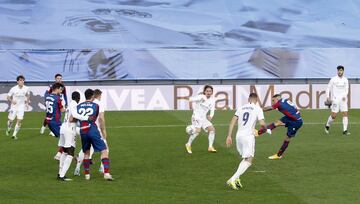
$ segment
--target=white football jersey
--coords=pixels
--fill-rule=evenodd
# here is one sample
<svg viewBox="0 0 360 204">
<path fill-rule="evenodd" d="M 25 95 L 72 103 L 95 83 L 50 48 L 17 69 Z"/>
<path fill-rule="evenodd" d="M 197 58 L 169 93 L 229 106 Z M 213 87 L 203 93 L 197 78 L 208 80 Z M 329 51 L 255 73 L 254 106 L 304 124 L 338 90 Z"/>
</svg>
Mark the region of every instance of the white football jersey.
<svg viewBox="0 0 360 204">
<path fill-rule="evenodd" d="M 200 94 L 189 98 L 190 103 L 191 102 L 193 102 L 193 117 L 198 118 L 205 118 L 209 110 L 210 112 L 210 116 L 212 117 L 214 116 L 215 106 L 215 98 L 213 97 L 207 98 L 204 94 Z"/>
<path fill-rule="evenodd" d="M 253 130 L 255 127 L 257 121 L 265 119 L 264 118 L 264 114 L 262 109 L 257 105 L 252 103 L 249 103 L 242 106 L 238 109 L 237 110 L 235 114 L 238 118 L 238 133 L 249 135 L 253 135 Z"/>
<path fill-rule="evenodd" d="M 326 91 L 327 97 L 330 97 L 330 93 L 331 95 L 331 100 L 340 100 L 344 97 L 347 97 L 348 93 L 349 87 L 348 79 L 345 77 L 344 76 L 340 78 L 339 76 L 336 76 L 332 78 L 329 83 Z"/>
<path fill-rule="evenodd" d="M 24 108 L 25 106 L 25 104 L 26 96 L 29 95 L 29 87 L 25 86 L 25 85 L 21 88 L 17 85 L 13 87 L 12 87 L 9 92 L 8 95 L 10 97 L 12 97 L 12 102 L 16 102 L 16 104 L 14 106 L 12 103 L 11 107 L 14 108 Z"/>
</svg>

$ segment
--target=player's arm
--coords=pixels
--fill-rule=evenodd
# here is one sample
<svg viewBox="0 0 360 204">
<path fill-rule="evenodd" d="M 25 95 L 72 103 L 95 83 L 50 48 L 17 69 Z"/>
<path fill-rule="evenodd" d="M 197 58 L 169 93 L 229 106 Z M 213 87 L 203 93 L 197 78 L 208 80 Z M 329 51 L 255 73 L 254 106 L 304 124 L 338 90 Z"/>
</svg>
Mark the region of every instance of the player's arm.
<svg viewBox="0 0 360 204">
<path fill-rule="evenodd" d="M 230 147 L 232 143 L 232 133 L 236 123 L 237 123 L 238 119 L 238 116 L 236 115 L 234 115 L 231 121 L 229 126 L 228 135 L 226 139 L 226 143 L 227 147 Z"/>
<path fill-rule="evenodd" d="M 73 107 L 71 107 L 70 106 L 70 110 L 72 117 L 81 121 L 88 121 L 89 116 L 85 116 L 81 115 L 77 112 L 77 107 L 75 105 L 73 106 L 71 104 L 69 105 Z"/>
<path fill-rule="evenodd" d="M 9 101 L 11 103 L 16 104 L 16 102 L 12 100 L 13 96 L 14 89 L 12 88 L 11 88 L 7 96 L 7 101 Z"/>
<path fill-rule="evenodd" d="M 270 111 L 275 109 L 271 106 L 267 106 L 263 108 L 264 113 L 265 112 Z"/>
<path fill-rule="evenodd" d="M 210 110 L 210 114 L 208 116 L 207 114 L 207 118 L 210 122 L 211 121 L 214 115 L 215 111 L 215 104 L 212 104 L 212 106 Z"/>
<path fill-rule="evenodd" d="M 190 103 L 191 102 L 195 102 L 204 101 L 206 98 L 206 96 L 202 94 L 198 94 L 200 95 L 193 96 L 189 98 Z"/>
<path fill-rule="evenodd" d="M 327 87 L 326 92 L 327 101 L 330 101 L 330 94 L 332 89 L 333 83 L 333 77 L 329 82 Z"/>
<path fill-rule="evenodd" d="M 347 79 L 345 82 L 345 94 L 343 100 L 345 101 L 348 95 L 349 91 L 349 83 Z"/>
<path fill-rule="evenodd" d="M 64 87 L 63 94 L 65 103 L 65 107 L 68 107 L 68 103 L 66 89 L 64 85 Z"/>
<path fill-rule="evenodd" d="M 28 106 L 30 105 L 30 94 L 29 89 L 28 89 L 25 96 L 26 97 L 25 102 L 25 103 L 27 107 L 28 110 Z"/>
<path fill-rule="evenodd" d="M 107 135 L 105 123 L 105 112 L 100 112 L 98 118 L 99 122 L 100 130 L 104 139 L 108 138 L 107 137 Z"/>
</svg>

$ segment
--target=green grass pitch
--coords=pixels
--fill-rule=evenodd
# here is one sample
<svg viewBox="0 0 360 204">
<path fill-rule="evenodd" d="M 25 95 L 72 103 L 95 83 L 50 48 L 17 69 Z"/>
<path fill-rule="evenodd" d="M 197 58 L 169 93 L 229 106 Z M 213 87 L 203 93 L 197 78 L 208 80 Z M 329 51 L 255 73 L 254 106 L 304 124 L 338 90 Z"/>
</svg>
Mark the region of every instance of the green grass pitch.
<svg viewBox="0 0 360 204">
<path fill-rule="evenodd" d="M 219 152 L 213 155 L 207 152 L 207 136 L 203 132 L 193 143 L 193 155 L 186 155 L 184 145 L 188 138 L 184 131 L 186 126 L 190 121 L 191 111 L 160 111 L 106 112 L 110 149 L 111 171 L 116 180 L 112 182 L 104 181 L 97 171 L 99 163 L 99 155 L 94 156 L 96 164 L 91 166 L 92 180 L 87 182 L 83 177 L 73 177 L 74 162 L 67 176 L 74 178 L 73 182 L 60 182 L 56 180 L 58 164 L 53 158 L 56 151 L 57 140 L 51 136 L 38 134 L 45 113 L 26 113 L 23 126 L 18 135 L 19 139 L 15 141 L 5 135 L 6 113 L 0 113 L 2 126 L 0 137 L 0 203 L 146 203 L 292 203 L 360 203 L 359 185 L 360 149 L 360 138 L 358 133 L 360 118 L 360 110 L 350 110 L 350 136 L 342 136 L 341 117 L 337 118 L 336 123 L 331 126 L 331 135 L 325 135 L 323 128 L 329 114 L 329 110 L 303 110 L 302 113 L 305 123 L 295 138 L 291 141 L 283 159 L 275 161 L 268 160 L 267 157 L 277 152 L 282 143 L 286 128 L 280 127 L 274 130 L 272 136 L 266 135 L 257 139 L 254 163 L 242 177 L 244 188 L 235 192 L 225 186 L 225 182 L 234 172 L 239 164 L 240 158 L 234 146 L 229 149 L 225 146 L 228 125 L 234 111 L 217 111 L 213 120 L 216 130 L 215 146 Z M 265 114 L 266 122 L 272 122 L 281 116 L 278 112 L 273 111 Z"/>
</svg>

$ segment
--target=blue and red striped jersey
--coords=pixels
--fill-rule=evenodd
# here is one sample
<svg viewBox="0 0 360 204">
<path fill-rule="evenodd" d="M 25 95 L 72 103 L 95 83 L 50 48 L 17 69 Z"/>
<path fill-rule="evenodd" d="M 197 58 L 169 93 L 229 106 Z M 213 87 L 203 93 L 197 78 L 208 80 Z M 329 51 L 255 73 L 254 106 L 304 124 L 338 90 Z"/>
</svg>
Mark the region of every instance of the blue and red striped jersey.
<svg viewBox="0 0 360 204">
<path fill-rule="evenodd" d="M 91 101 L 86 101 L 82 103 L 80 103 L 77 107 L 77 113 L 83 116 L 89 116 L 89 118 L 92 117 L 92 120 L 85 121 L 81 121 L 80 126 L 81 130 L 82 129 L 92 126 L 93 125 L 97 126 L 95 122 L 98 116 L 99 112 L 99 105 Z"/>
<path fill-rule="evenodd" d="M 273 104 L 272 107 L 273 109 L 277 109 L 286 116 L 290 118 L 290 119 L 294 121 L 299 120 L 301 120 L 301 115 L 299 111 L 294 103 L 287 99 L 280 99 L 277 103 Z"/>
<path fill-rule="evenodd" d="M 61 110 L 63 107 L 62 105 L 60 96 L 55 94 L 50 94 L 45 97 L 46 108 L 46 119 L 47 121 L 51 121 L 60 122 L 61 120 Z"/>
</svg>

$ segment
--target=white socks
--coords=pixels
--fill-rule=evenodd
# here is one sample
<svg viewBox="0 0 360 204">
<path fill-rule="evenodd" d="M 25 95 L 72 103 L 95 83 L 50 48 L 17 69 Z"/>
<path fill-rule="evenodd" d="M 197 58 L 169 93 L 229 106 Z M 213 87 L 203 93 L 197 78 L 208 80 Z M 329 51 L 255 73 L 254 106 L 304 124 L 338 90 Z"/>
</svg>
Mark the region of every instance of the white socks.
<svg viewBox="0 0 360 204">
<path fill-rule="evenodd" d="M 17 134 L 20 129 L 21 125 L 22 124 L 18 125 L 20 124 L 16 124 L 14 130 L 13 135 L 15 138 Z"/>
<path fill-rule="evenodd" d="M 73 158 L 73 156 L 66 154 L 64 155 L 66 155 L 64 160 L 63 163 L 62 167 L 59 174 L 60 174 L 60 177 L 64 177 L 70 166 Z"/>
<path fill-rule="evenodd" d="M 213 145 L 215 137 L 215 132 L 213 131 L 209 131 L 208 139 L 209 141 L 209 147 L 213 147 Z"/>
<path fill-rule="evenodd" d="M 82 164 L 84 158 L 84 154 L 82 150 L 80 150 L 80 151 L 77 158 L 77 162 L 76 169 L 80 169 L 81 168 L 81 164 Z"/>
<path fill-rule="evenodd" d="M 11 130 L 11 129 L 13 122 L 10 122 L 8 119 L 7 125 L 7 129 L 10 130 Z"/>
<path fill-rule="evenodd" d="M 251 163 L 247 161 L 244 158 L 240 163 L 238 168 L 234 175 L 228 180 L 231 182 L 233 182 L 243 174 L 251 165 Z"/>
<path fill-rule="evenodd" d="M 343 117 L 343 131 L 346 131 L 348 127 L 348 117 Z"/>
<path fill-rule="evenodd" d="M 189 141 L 188 139 L 187 145 L 191 146 L 191 145 L 194 140 L 198 135 L 200 133 L 195 133 L 189 136 Z"/>
<path fill-rule="evenodd" d="M 67 154 L 66 153 L 62 153 L 60 157 L 59 164 L 59 170 L 58 174 L 60 175 L 61 172 L 64 164 L 65 158 L 66 160 L 66 156 Z"/>
<path fill-rule="evenodd" d="M 330 115 L 326 124 L 326 126 L 331 127 L 329 126 L 333 123 L 334 119 L 330 116 L 332 115 Z"/>
<path fill-rule="evenodd" d="M 89 159 L 91 160 L 92 158 L 92 156 L 94 152 L 93 146 L 91 144 L 90 153 Z"/>
</svg>

